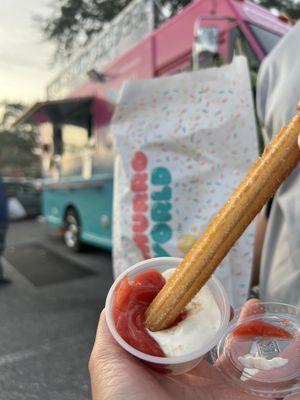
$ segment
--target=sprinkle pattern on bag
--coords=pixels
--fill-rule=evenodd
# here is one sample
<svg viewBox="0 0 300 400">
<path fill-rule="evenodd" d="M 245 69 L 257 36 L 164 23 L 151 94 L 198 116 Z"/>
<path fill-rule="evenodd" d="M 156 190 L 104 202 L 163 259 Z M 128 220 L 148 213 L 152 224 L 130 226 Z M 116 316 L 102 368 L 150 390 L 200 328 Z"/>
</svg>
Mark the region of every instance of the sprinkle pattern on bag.
<svg viewBox="0 0 300 400">
<path fill-rule="evenodd" d="M 129 82 L 124 86 L 120 102 L 115 115 L 112 127 L 117 153 L 115 174 L 114 209 L 114 270 L 116 275 L 143 258 L 143 254 L 152 257 L 160 255 L 183 256 L 236 187 L 257 156 L 257 143 L 253 104 L 246 60 L 239 55 L 231 65 L 165 78 Z M 237 307 L 244 303 L 248 293 L 252 260 L 253 236 L 252 224 L 230 252 L 216 271 L 216 275 L 220 278 L 227 289 L 233 305 Z M 138 239 L 149 247 L 143 249 L 134 239 L 136 235 L 133 218 L 136 213 L 133 209 L 135 194 L 131 187 L 132 177 L 140 171 L 133 171 L 132 163 L 137 152 L 142 152 L 147 158 L 147 189 L 143 192 L 146 197 L 147 211 L 141 211 L 144 216 L 139 219 L 147 222 L 147 227 L 143 226 L 143 238 Z M 163 171 L 169 179 L 153 180 L 157 171 Z"/>
</svg>

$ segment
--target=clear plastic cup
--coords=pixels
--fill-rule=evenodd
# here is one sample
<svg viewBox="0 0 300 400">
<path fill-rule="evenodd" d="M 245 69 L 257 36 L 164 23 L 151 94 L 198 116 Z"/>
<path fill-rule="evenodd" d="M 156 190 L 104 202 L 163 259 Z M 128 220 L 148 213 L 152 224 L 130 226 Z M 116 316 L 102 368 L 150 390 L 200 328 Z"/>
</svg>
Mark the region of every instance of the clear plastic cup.
<svg viewBox="0 0 300 400">
<path fill-rule="evenodd" d="M 225 379 L 236 388 L 253 395 L 268 398 L 300 399 L 299 393 L 300 385 L 300 309 L 287 304 L 268 302 L 264 303 L 257 301 L 240 310 L 235 311 L 234 315 L 217 346 L 211 352 L 212 360 Z M 261 366 L 256 368 L 252 367 L 245 368 L 241 361 L 241 357 L 247 354 L 257 357 L 262 357 L 267 360 L 272 360 L 276 357 L 286 360 L 284 365 L 274 367 L 270 370 L 264 370 Z M 234 333 L 239 330 L 262 323 L 268 325 L 268 335 L 261 330 L 246 336 L 239 336 Z M 270 332 L 275 328 L 278 333 L 278 329 L 284 329 L 291 337 L 284 337 Z"/>
<path fill-rule="evenodd" d="M 218 330 L 214 336 L 202 347 L 191 353 L 176 357 L 159 357 L 146 354 L 136 349 L 130 345 L 120 336 L 115 327 L 113 316 L 114 294 L 117 285 L 126 277 L 130 278 L 142 272 L 152 269 L 162 272 L 170 268 L 176 268 L 183 259 L 171 257 L 160 257 L 139 262 L 128 269 L 118 277 L 112 286 L 108 294 L 106 302 L 106 318 L 109 329 L 117 343 L 124 349 L 131 354 L 141 360 L 152 368 L 163 374 L 182 374 L 194 368 L 199 363 L 203 356 L 209 352 L 219 341 L 223 335 L 229 322 L 230 310 L 230 303 L 224 288 L 216 277 L 212 276 L 206 284 L 210 290 L 221 312 L 221 322 Z"/>
</svg>

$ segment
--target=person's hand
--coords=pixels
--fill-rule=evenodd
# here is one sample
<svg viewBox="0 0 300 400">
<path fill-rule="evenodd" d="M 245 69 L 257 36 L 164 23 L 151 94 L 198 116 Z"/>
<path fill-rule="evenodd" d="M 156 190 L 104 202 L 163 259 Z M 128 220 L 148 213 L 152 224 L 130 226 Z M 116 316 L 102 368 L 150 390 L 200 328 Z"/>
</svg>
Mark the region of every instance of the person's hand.
<svg viewBox="0 0 300 400">
<path fill-rule="evenodd" d="M 91 381 L 93 400 L 169 400 L 183 399 L 190 400 L 247 400 L 262 399 L 241 392 L 228 385 L 224 380 L 216 368 L 204 360 L 194 369 L 187 374 L 176 376 L 169 376 L 161 375 L 152 370 L 120 347 L 115 341 L 111 335 L 106 324 L 104 311 L 102 312 L 99 323 L 94 347 L 91 356 L 89 366 Z M 258 300 L 251 300 L 245 304 L 242 317 L 247 316 L 247 307 Z"/>
</svg>

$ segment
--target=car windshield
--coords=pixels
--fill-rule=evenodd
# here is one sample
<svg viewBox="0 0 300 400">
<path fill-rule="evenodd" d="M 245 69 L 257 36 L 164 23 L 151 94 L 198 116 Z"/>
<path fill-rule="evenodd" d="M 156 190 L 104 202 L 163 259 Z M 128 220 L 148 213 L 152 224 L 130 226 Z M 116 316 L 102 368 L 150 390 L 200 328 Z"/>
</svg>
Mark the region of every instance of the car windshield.
<svg viewBox="0 0 300 400">
<path fill-rule="evenodd" d="M 280 40 L 282 36 L 278 34 L 276 34 L 254 24 L 249 23 L 248 25 L 251 31 L 258 41 L 265 52 L 267 54 L 272 50 L 279 41 Z"/>
</svg>

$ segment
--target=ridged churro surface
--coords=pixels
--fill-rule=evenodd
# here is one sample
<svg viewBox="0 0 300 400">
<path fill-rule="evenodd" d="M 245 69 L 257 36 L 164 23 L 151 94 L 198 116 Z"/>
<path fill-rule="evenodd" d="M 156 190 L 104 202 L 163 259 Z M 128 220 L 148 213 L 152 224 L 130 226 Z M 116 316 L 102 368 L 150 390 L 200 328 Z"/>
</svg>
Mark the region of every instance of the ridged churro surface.
<svg viewBox="0 0 300 400">
<path fill-rule="evenodd" d="M 265 150 L 262 156 L 258 158 L 240 184 L 220 211 L 215 216 L 180 264 L 175 273 L 168 281 L 150 305 L 146 313 L 146 327 L 153 331 L 164 329 L 171 325 L 183 309 L 206 282 L 237 240 L 264 205 L 294 168 L 300 160 L 300 151 L 297 143 L 297 139 L 300 132 L 300 116 L 296 115 L 291 122 L 280 131 Z"/>
</svg>

